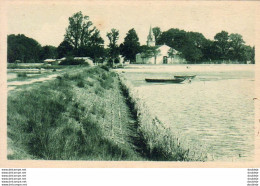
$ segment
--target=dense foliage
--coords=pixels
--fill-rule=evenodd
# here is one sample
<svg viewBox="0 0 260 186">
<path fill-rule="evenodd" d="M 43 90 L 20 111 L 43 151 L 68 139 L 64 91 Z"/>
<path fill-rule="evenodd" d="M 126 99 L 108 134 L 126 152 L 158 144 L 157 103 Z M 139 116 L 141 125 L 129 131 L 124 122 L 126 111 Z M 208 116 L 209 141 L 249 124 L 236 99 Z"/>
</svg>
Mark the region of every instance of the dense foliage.
<svg viewBox="0 0 260 186">
<path fill-rule="evenodd" d="M 119 47 L 117 43 L 117 42 L 119 38 L 119 30 L 117 30 L 113 28 L 112 30 L 111 28 L 111 31 L 107 33 L 107 36 L 109 40 L 108 51 L 108 53 L 109 57 L 113 64 L 115 61 L 118 57 L 120 52 Z"/>
<path fill-rule="evenodd" d="M 66 30 L 64 39 L 56 49 L 56 47 L 47 45 L 42 47 L 37 41 L 22 34 L 14 35 L 8 35 L 8 63 L 20 62 L 31 63 L 40 62 L 47 58 L 55 59 L 65 57 L 77 56 L 78 57 L 89 57 L 93 59 L 94 63 L 102 62 L 106 59 L 112 63 L 117 62 L 120 54 L 127 60 L 134 62 L 136 54 L 143 51 L 148 56 L 157 56 L 153 48 L 149 48 L 140 45 L 138 36 L 134 28 L 130 29 L 124 38 L 124 42 L 119 45 L 118 43 L 119 35 L 119 30 L 113 29 L 106 35 L 109 41 L 108 48 L 104 49 L 104 40 L 100 35 L 100 31 L 93 25 L 88 16 L 84 16 L 82 12 L 78 12 L 69 17 L 69 24 Z M 156 45 L 161 45 L 165 44 L 180 52 L 181 56 L 186 59 L 188 63 L 201 63 L 205 62 L 220 63 L 232 63 L 230 62 L 245 63 L 248 61 L 255 63 L 254 57 L 255 55 L 255 48 L 244 44 L 245 42 L 240 34 L 234 33 L 229 34 L 228 32 L 222 31 L 216 34 L 213 40 L 205 38 L 203 34 L 196 32 L 188 32 L 180 29 L 172 28 L 166 31 L 162 31 L 158 26 L 152 29 L 155 36 Z"/>
<path fill-rule="evenodd" d="M 120 49 L 122 54 L 125 58 L 127 60 L 129 60 L 134 63 L 136 54 L 140 52 L 140 46 L 139 39 L 136 32 L 134 28 L 130 29 L 132 30 L 129 30 L 124 39 L 124 42 L 120 45 Z"/>
<path fill-rule="evenodd" d="M 57 49 L 56 47 L 48 45 L 42 47 L 37 41 L 22 34 L 18 34 L 18 35 L 11 34 L 10 36 L 9 34 L 7 39 L 8 45 L 8 50 L 7 54 L 8 62 L 11 63 L 17 62 L 30 63 L 36 63 L 40 62 L 45 59 L 51 58 L 54 59 L 58 57 Z"/>
<path fill-rule="evenodd" d="M 41 60 L 44 60 L 49 58 L 53 59 L 57 59 L 58 55 L 57 48 L 53 46 L 45 45 L 47 46 L 43 46 L 41 50 L 40 57 Z"/>
<path fill-rule="evenodd" d="M 95 61 L 93 62 L 98 62 L 105 56 L 104 42 L 103 38 L 100 35 L 100 31 L 94 26 L 93 25 L 92 21 L 89 20 L 89 16 L 84 16 L 81 11 L 76 13 L 71 17 L 69 17 L 69 26 L 67 27 L 65 35 L 64 40 L 60 45 L 59 56 L 66 56 L 70 55 L 82 57 L 90 57 Z"/>
<path fill-rule="evenodd" d="M 41 46 L 38 42 L 31 38 L 26 37 L 25 35 L 21 34 L 16 35 L 12 34 L 13 35 L 8 35 L 7 41 L 8 45 L 8 52 L 7 54 L 8 62 L 14 63 L 17 59 L 18 60 L 22 62 L 30 62 L 32 63 L 39 62 L 40 58 L 41 50 Z"/>
<path fill-rule="evenodd" d="M 188 32 L 181 30 L 172 28 L 167 31 L 160 33 L 156 42 L 159 45 L 165 44 L 181 52 L 183 56 L 188 62 L 192 63 L 196 63 L 206 61 L 223 61 L 227 62 L 231 60 L 232 61 L 236 61 L 242 63 L 247 62 L 245 61 L 250 61 L 254 63 L 254 47 L 249 46 L 245 45 L 245 42 L 240 34 L 229 34 L 228 32 L 224 31 L 216 34 L 213 41 L 205 38 L 202 33 L 194 32 Z M 158 34 L 154 29 L 154 35 Z"/>
</svg>

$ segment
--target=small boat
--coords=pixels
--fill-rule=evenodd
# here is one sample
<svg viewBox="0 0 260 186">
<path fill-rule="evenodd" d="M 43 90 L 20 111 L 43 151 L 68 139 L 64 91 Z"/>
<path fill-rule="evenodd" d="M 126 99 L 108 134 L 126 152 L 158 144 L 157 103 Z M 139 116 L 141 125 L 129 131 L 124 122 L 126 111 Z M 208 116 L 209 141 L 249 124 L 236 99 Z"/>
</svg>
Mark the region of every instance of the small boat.
<svg viewBox="0 0 260 186">
<path fill-rule="evenodd" d="M 173 77 L 178 79 L 179 78 L 191 79 L 193 79 L 197 76 L 196 75 L 192 75 L 182 76 L 178 75 Z"/>
<path fill-rule="evenodd" d="M 148 82 L 163 83 L 180 83 L 184 81 L 185 79 L 186 78 L 181 78 L 167 79 L 157 79 L 145 78 L 145 81 Z"/>
</svg>

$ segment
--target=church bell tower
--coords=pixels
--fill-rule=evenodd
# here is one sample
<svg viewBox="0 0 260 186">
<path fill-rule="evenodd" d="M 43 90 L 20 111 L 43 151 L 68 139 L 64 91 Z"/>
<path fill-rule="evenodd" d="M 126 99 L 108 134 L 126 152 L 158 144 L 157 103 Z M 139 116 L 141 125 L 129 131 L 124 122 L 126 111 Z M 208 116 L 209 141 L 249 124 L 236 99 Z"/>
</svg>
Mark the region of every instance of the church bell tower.
<svg viewBox="0 0 260 186">
<path fill-rule="evenodd" d="M 152 28 L 150 25 L 149 35 L 147 37 L 147 46 L 150 47 L 155 46 L 155 37 L 152 30 Z"/>
</svg>

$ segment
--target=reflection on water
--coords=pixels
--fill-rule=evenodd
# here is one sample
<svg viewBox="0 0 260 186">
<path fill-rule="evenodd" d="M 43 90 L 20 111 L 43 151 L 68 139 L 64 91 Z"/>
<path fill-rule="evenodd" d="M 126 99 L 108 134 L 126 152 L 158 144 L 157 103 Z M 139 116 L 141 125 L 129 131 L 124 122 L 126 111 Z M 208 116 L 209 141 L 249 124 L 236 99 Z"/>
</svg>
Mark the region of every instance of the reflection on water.
<svg viewBox="0 0 260 186">
<path fill-rule="evenodd" d="M 170 126 L 173 132 L 182 136 L 191 144 L 202 144 L 206 146 L 210 154 L 214 154 L 215 160 L 248 160 L 253 157 L 254 143 L 254 105 L 253 101 L 254 93 L 254 65 L 193 65 L 192 68 L 187 70 L 185 66 L 180 65 L 174 66 L 162 66 L 158 67 L 154 66 L 143 67 L 123 69 L 125 77 L 130 80 L 147 104 L 158 116 L 161 121 Z M 153 78 L 171 77 L 178 74 L 198 75 L 191 83 L 173 84 L 146 83 L 144 79 L 148 77 Z"/>
</svg>

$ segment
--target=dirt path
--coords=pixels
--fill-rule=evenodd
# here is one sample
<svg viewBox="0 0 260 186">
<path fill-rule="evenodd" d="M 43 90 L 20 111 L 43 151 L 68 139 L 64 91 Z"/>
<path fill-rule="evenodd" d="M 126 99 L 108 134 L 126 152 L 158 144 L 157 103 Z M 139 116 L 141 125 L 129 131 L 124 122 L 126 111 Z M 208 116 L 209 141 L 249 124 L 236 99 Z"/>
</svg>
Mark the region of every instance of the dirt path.
<svg viewBox="0 0 260 186">
<path fill-rule="evenodd" d="M 50 80 L 55 78 L 59 75 L 57 74 L 52 74 L 46 77 L 37 78 L 33 79 L 29 79 L 25 81 L 15 81 L 7 82 L 7 90 L 10 91 L 15 89 L 20 86 L 25 85 L 34 84 L 32 83 L 38 82 L 42 82 Z"/>
</svg>

